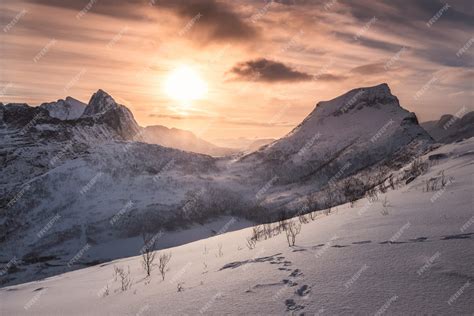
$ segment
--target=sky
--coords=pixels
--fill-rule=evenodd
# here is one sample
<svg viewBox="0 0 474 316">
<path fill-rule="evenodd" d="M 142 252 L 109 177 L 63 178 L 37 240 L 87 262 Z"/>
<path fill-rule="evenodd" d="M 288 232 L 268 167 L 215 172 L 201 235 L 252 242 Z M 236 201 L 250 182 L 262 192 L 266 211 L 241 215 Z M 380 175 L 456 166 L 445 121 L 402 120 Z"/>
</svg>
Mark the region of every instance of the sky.
<svg viewBox="0 0 474 316">
<path fill-rule="evenodd" d="M 35 105 L 71 96 L 87 103 L 94 92 L 103 88 L 119 102 L 130 108 L 141 126 L 162 125 L 190 130 L 199 136 L 221 144 L 231 138 L 278 138 L 290 131 L 313 110 L 317 102 L 331 99 L 352 89 L 387 82 L 403 107 L 416 113 L 420 121 L 437 119 L 443 114 L 460 112 L 464 108 L 473 110 L 474 82 L 474 3 L 470 0 L 458 0 L 447 3 L 434 0 L 349 1 L 335 0 L 221 1 L 213 0 L 2 0 L 0 4 L 0 103 L 23 102 Z M 199 99 L 184 103 L 168 96 L 165 87 L 170 74 L 184 65 L 194 71 L 207 86 L 207 92 Z"/>
</svg>

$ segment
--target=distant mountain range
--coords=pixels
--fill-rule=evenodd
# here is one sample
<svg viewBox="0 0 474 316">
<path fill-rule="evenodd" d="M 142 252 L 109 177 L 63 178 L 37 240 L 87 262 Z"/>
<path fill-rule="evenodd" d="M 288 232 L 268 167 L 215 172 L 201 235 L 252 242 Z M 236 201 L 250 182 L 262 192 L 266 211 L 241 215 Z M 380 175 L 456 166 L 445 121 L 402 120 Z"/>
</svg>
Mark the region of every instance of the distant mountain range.
<svg viewBox="0 0 474 316">
<path fill-rule="evenodd" d="M 90 262 L 105 261 L 126 255 L 118 246 L 113 252 L 107 251 L 108 243 L 122 239 L 135 238 L 142 232 L 172 231 L 228 215 L 257 222 L 272 220 L 300 212 L 310 196 L 319 201 L 319 207 L 342 203 L 349 198 L 342 189 L 344 180 L 355 179 L 360 190 L 380 184 L 389 174 L 432 148 L 433 140 L 419 125 L 416 116 L 402 108 L 386 83 L 377 86 L 354 89 L 332 100 L 318 103 L 312 113 L 289 134 L 252 152 L 223 157 L 215 157 L 149 143 L 145 141 L 184 147 L 196 140 L 201 150 L 207 146 L 186 132 L 169 130 L 163 127 L 140 128 L 128 108 L 115 102 L 111 96 L 100 89 L 93 95 L 79 118 L 77 113 L 82 106 L 70 98 L 53 105 L 31 107 L 26 104 L 0 105 L 0 156 L 1 176 L 0 261 L 8 261 L 14 256 L 29 265 L 29 269 L 3 282 L 10 283 L 36 279 L 44 269 L 43 261 L 49 264 L 46 275 L 58 273 L 73 255 L 87 244 L 92 248 L 77 266 Z M 329 201 L 325 192 L 331 186 L 335 196 Z M 176 138 L 190 140 L 183 143 L 171 141 Z M 214 151 L 216 147 L 208 146 L 206 150 Z"/>
<path fill-rule="evenodd" d="M 192 152 L 206 154 L 213 156 L 224 156 L 236 153 L 240 151 L 237 149 L 221 147 L 215 145 L 198 137 L 193 132 L 175 128 L 170 128 L 161 125 L 145 126 L 143 133 L 143 140 L 148 143 L 162 145 L 162 146 L 174 148 Z"/>
<path fill-rule="evenodd" d="M 263 146 L 269 144 L 277 139 L 271 138 L 251 138 L 240 137 L 236 138 L 229 138 L 217 139 L 212 142 L 219 144 L 224 144 L 232 148 L 238 148 L 242 152 L 251 152 L 256 150 Z"/>
<path fill-rule="evenodd" d="M 460 117 L 449 114 L 443 115 L 439 120 L 433 121 L 429 121 L 421 123 L 421 126 L 438 142 L 445 143 L 449 143 L 469 138 L 474 136 L 474 111 L 466 113 Z"/>
<path fill-rule="evenodd" d="M 138 124 L 132 124 L 136 130 L 141 132 L 136 135 L 136 141 L 143 141 L 147 143 L 161 145 L 167 147 L 179 149 L 192 152 L 205 154 L 213 156 L 223 156 L 237 153 L 240 149 L 220 147 L 198 137 L 190 131 L 174 128 L 170 128 L 160 125 L 148 126 L 144 128 L 138 126 Z M 66 121 L 78 120 L 82 115 L 87 116 L 93 115 L 104 111 L 111 103 L 110 96 L 105 96 L 105 91 L 99 90 L 94 96 L 99 99 L 104 99 L 104 102 L 97 102 L 90 100 L 95 104 L 97 104 L 96 108 L 89 107 L 84 103 L 71 97 L 65 99 L 61 99 L 55 102 L 43 103 L 39 107 L 46 109 L 51 117 Z"/>
</svg>

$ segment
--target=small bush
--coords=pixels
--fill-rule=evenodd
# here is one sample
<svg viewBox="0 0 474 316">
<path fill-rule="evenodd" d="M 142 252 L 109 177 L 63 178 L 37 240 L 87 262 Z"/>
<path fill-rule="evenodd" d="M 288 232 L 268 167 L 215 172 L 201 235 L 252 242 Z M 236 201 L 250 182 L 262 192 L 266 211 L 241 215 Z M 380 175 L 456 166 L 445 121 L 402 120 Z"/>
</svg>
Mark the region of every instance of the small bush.
<svg viewBox="0 0 474 316">
<path fill-rule="evenodd" d="M 218 246 L 218 256 L 220 257 L 224 256 L 223 255 L 222 247 L 223 247 L 222 243 L 219 243 Z"/>
<path fill-rule="evenodd" d="M 307 217 L 306 218 L 305 214 L 300 214 L 298 217 L 299 220 L 301 224 L 305 224 L 310 222 L 309 221 Z"/>
<path fill-rule="evenodd" d="M 289 221 L 287 227 L 286 231 L 286 236 L 288 244 L 290 247 L 295 245 L 296 237 L 301 231 L 301 223 L 297 223 L 293 221 Z"/>
<path fill-rule="evenodd" d="M 156 239 L 152 236 L 148 235 L 144 232 L 142 235 L 144 245 L 141 250 L 142 254 L 142 265 L 146 273 L 147 277 L 150 277 L 151 275 L 152 270 L 155 264 L 154 263 L 156 255 L 155 248 L 156 243 Z"/>
<path fill-rule="evenodd" d="M 445 187 L 451 180 L 445 177 L 444 170 L 440 172 L 438 176 L 425 180 L 425 186 L 424 190 L 427 192 L 432 191 L 436 191 Z"/>
<path fill-rule="evenodd" d="M 167 253 L 163 252 L 159 254 L 159 259 L 158 268 L 162 277 L 162 281 L 163 280 L 165 279 L 165 275 L 168 269 L 167 268 L 168 265 L 172 256 L 172 254 L 171 252 Z"/>
<path fill-rule="evenodd" d="M 255 248 L 256 244 L 257 241 L 254 238 L 250 237 L 252 238 L 247 238 L 247 241 L 246 246 L 251 250 Z"/>
<path fill-rule="evenodd" d="M 130 268 L 128 265 L 128 270 L 126 271 L 121 267 L 114 266 L 114 276 L 115 280 L 119 279 L 121 286 L 121 291 L 126 291 L 131 288 L 132 284 L 131 274 L 130 272 Z"/>
<path fill-rule="evenodd" d="M 421 158 L 416 158 L 405 172 L 404 179 L 406 184 L 410 183 L 412 181 L 419 176 L 423 174 L 427 171 L 429 167 L 429 163 L 428 162 L 424 162 Z"/>
</svg>

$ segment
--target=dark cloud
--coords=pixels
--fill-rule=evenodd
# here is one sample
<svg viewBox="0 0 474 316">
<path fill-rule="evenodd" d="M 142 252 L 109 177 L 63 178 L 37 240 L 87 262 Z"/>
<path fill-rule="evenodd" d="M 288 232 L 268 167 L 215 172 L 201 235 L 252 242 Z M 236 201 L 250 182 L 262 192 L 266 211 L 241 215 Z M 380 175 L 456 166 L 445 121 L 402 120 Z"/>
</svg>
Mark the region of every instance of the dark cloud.
<svg viewBox="0 0 474 316">
<path fill-rule="evenodd" d="M 210 40 L 246 40 L 258 38 L 258 31 L 250 21 L 241 17 L 227 4 L 213 0 L 164 0 L 155 2 L 156 7 L 169 9 L 181 17 L 190 21 L 199 15 L 198 21 L 197 18 L 189 32 L 192 32 L 204 30 L 208 35 Z"/>
<path fill-rule="evenodd" d="M 359 37 L 357 42 L 366 47 L 394 53 L 398 51 L 404 46 L 412 49 L 412 53 L 418 57 L 444 66 L 455 67 L 472 67 L 472 58 L 459 59 L 455 54 L 467 39 L 468 35 L 474 31 L 474 7 L 471 0 L 459 0 L 447 3 L 439 0 L 419 0 L 407 2 L 403 0 L 385 0 L 376 2 L 369 0 L 361 0 L 341 3 L 349 14 L 357 20 L 362 28 L 373 17 L 377 17 L 377 23 L 373 25 L 374 33 L 395 35 L 409 42 L 418 42 L 421 47 L 411 47 L 405 43 L 396 43 L 373 39 L 366 36 Z M 336 31 L 336 37 L 346 42 L 354 41 L 353 34 Z M 433 23 L 427 24 L 434 17 Z"/>
<path fill-rule="evenodd" d="M 415 0 L 408 3 L 404 0 L 385 0 L 376 2 L 369 0 L 360 0 L 347 3 L 347 7 L 350 11 L 352 15 L 361 21 L 365 21 L 375 16 L 379 18 L 381 22 L 386 21 L 392 24 L 416 24 L 416 22 L 427 22 L 446 5 L 446 1 L 434 0 Z M 449 7 L 442 15 L 437 23 L 455 23 L 459 25 L 474 26 L 472 0 L 458 0 L 448 3 Z"/>
<path fill-rule="evenodd" d="M 172 12 L 185 20 L 183 27 L 188 23 L 192 23 L 189 28 L 190 33 L 204 32 L 209 40 L 243 40 L 254 39 L 258 37 L 258 31 L 250 21 L 241 17 L 238 13 L 234 12 L 232 7 L 224 3 L 213 0 L 105 0 L 99 0 L 95 1 L 85 0 L 27 0 L 27 1 L 48 6 L 64 8 L 79 12 L 83 10 L 94 13 L 119 18 L 123 18 L 137 20 L 143 20 L 148 19 L 143 13 L 143 9 L 156 10 L 168 10 Z M 191 20 L 199 15 L 193 22 Z"/>
<path fill-rule="evenodd" d="M 390 52 L 397 52 L 404 46 L 390 42 L 380 40 L 376 40 L 365 37 L 359 37 L 355 40 L 355 34 L 348 33 L 344 32 L 337 31 L 332 33 L 338 38 L 346 42 L 352 42 L 355 44 L 359 44 L 371 48 L 379 49 L 380 50 Z"/>
<path fill-rule="evenodd" d="M 279 82 L 284 81 L 291 82 L 311 80 L 313 76 L 293 69 L 280 62 L 270 60 L 263 58 L 259 58 L 259 59 L 242 62 L 235 65 L 229 72 L 235 76 L 234 80 L 250 80 L 268 82 Z"/>
<path fill-rule="evenodd" d="M 138 9 L 142 7 L 146 8 L 150 1 L 142 0 L 98 0 L 94 1 L 88 0 L 27 0 L 28 2 L 53 7 L 68 9 L 76 12 L 76 14 L 82 11 L 87 14 L 89 12 L 112 17 L 138 20 L 142 20 L 145 18 Z"/>
</svg>

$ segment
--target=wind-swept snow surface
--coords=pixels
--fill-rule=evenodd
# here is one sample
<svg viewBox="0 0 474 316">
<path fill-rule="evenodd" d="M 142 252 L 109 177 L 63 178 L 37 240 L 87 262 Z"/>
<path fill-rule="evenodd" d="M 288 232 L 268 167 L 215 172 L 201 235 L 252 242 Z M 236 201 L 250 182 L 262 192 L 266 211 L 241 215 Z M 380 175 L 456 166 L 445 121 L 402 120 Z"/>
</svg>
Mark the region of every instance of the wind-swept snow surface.
<svg viewBox="0 0 474 316">
<path fill-rule="evenodd" d="M 278 315 L 292 313 L 310 315 L 410 315 L 414 314 L 457 315 L 471 315 L 474 311 L 474 215 L 473 211 L 474 151 L 474 138 L 459 143 L 442 146 L 422 158 L 431 163 L 427 172 L 407 184 L 380 195 L 378 201 L 370 203 L 365 199 L 357 201 L 352 208 L 347 204 L 333 209 L 329 215 L 320 214 L 312 221 L 303 225 L 294 247 L 289 247 L 284 233 L 257 242 L 254 249 L 247 249 L 245 240 L 252 235 L 251 228 L 224 234 L 166 250 L 172 257 L 164 281 L 156 268 L 151 278 L 146 280 L 140 257 L 132 257 L 64 274 L 44 280 L 0 289 L 0 315 L 200 315 L 222 315 L 229 314 L 252 315 Z M 131 287 L 122 292 L 120 278 L 114 277 L 114 267 L 130 270 Z M 444 175 L 444 188 L 426 191 L 426 181 Z M 222 225 L 221 232 L 225 232 L 228 222 Z M 157 242 L 165 236 L 159 235 Z"/>
</svg>

